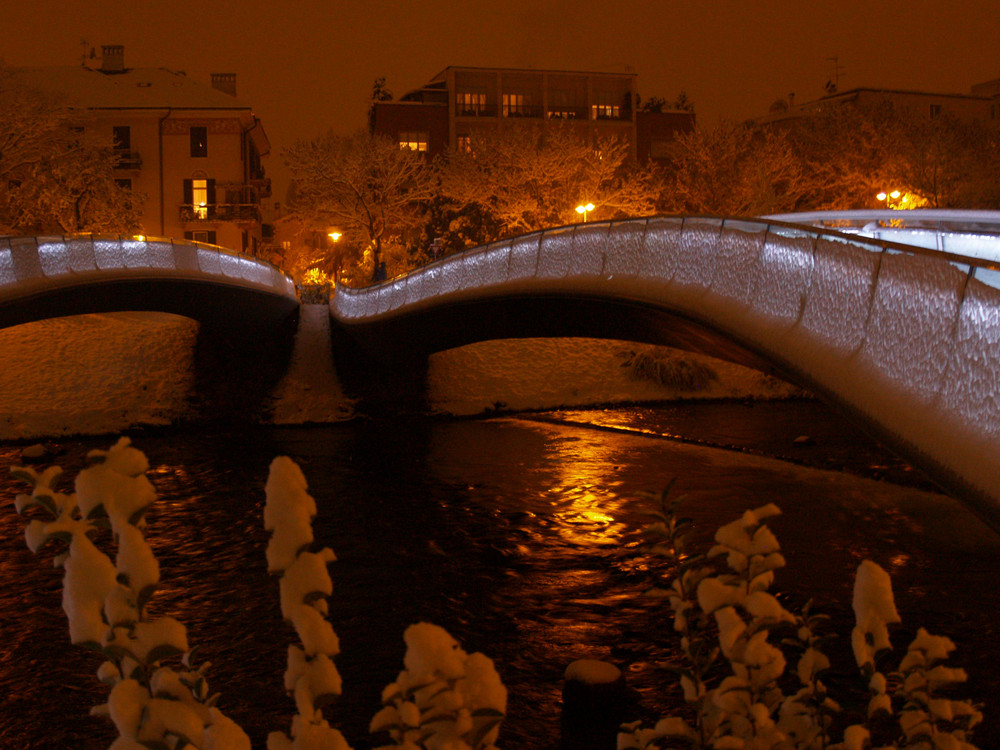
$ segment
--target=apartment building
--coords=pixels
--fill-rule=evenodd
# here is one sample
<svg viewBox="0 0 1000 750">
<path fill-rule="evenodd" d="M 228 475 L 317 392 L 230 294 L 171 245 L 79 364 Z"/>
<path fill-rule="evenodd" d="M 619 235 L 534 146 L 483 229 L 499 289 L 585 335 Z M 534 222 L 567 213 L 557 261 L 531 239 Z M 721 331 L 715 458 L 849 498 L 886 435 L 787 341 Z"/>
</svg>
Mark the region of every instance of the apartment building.
<svg viewBox="0 0 1000 750">
<path fill-rule="evenodd" d="M 647 113 L 658 116 L 643 122 L 645 114 L 635 111 L 637 74 L 520 69 L 461 67 L 451 66 L 443 70 L 426 84 L 394 101 L 374 102 L 374 131 L 397 139 L 401 146 L 433 156 L 449 149 L 466 149 L 477 132 L 526 123 L 536 124 L 544 129 L 555 123 L 573 128 L 592 142 L 603 136 L 617 136 L 629 143 L 632 159 L 649 159 L 655 142 L 660 150 L 664 141 L 679 132 L 693 128 L 693 113 Z"/>
<path fill-rule="evenodd" d="M 271 150 L 268 138 L 249 104 L 236 97 L 236 75 L 229 73 L 212 74 L 210 83 L 199 83 L 181 72 L 160 68 L 127 68 L 122 45 L 102 46 L 102 55 L 96 65 L 17 69 L 29 86 L 61 95 L 70 106 L 84 112 L 83 129 L 94 132 L 113 145 L 118 157 L 116 181 L 146 196 L 142 214 L 142 232 L 148 235 L 193 239 L 255 254 L 262 242 L 261 200 L 270 196 L 270 181 L 265 176 L 262 159 Z"/>
</svg>

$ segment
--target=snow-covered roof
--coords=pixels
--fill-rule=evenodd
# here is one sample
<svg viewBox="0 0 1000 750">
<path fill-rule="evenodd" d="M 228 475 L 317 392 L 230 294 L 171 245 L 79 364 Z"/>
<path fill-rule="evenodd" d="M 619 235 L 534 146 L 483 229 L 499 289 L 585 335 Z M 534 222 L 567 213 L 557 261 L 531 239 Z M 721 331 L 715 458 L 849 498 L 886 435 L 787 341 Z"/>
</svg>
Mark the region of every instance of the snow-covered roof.
<svg viewBox="0 0 1000 750">
<path fill-rule="evenodd" d="M 16 68 L 17 75 L 30 87 L 64 95 L 71 106 L 93 109 L 165 109 L 251 110 L 250 105 L 227 93 L 187 77 L 184 73 L 160 68 L 130 68 L 121 72 L 109 73 L 82 66 Z"/>
</svg>

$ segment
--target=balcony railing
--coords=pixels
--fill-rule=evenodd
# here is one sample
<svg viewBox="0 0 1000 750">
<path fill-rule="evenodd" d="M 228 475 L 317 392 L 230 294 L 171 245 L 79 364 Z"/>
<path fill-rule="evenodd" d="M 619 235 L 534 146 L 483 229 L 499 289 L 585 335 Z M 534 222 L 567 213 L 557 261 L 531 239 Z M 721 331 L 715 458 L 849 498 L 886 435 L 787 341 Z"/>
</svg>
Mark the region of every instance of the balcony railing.
<svg viewBox="0 0 1000 750">
<path fill-rule="evenodd" d="M 251 178 L 249 185 L 256 190 L 259 199 L 270 198 L 272 194 L 271 178 L 262 177 L 258 178 Z"/>
<path fill-rule="evenodd" d="M 116 161 L 116 169 L 123 170 L 139 170 L 142 166 L 142 162 L 141 155 L 137 152 L 120 150 L 116 150 L 114 154 Z"/>
<path fill-rule="evenodd" d="M 465 105 L 459 104 L 456 108 L 456 117 L 496 117 L 498 112 L 496 106 L 476 105 Z"/>
<path fill-rule="evenodd" d="M 550 105 L 547 114 L 548 118 L 553 119 L 573 119 L 586 120 L 588 116 L 587 106 L 570 106 Z"/>
<path fill-rule="evenodd" d="M 502 109 L 504 117 L 517 118 L 539 118 L 543 116 L 543 111 L 542 107 L 538 105 L 520 104 L 504 104 Z"/>
<path fill-rule="evenodd" d="M 179 214 L 181 222 L 200 222 L 204 221 L 213 222 L 260 223 L 261 219 L 261 213 L 259 204 L 253 203 L 225 203 L 203 205 L 181 204 Z"/>
</svg>

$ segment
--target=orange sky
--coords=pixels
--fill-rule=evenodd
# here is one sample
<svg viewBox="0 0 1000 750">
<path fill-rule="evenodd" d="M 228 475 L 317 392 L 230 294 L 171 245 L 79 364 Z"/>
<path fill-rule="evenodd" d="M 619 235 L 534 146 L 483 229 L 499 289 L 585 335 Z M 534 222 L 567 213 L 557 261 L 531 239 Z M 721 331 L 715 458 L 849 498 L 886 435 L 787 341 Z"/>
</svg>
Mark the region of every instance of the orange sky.
<svg viewBox="0 0 1000 750">
<path fill-rule="evenodd" d="M 383 75 L 396 96 L 416 87 L 448 65 L 523 67 L 637 72 L 640 95 L 673 98 L 683 88 L 694 102 L 700 123 L 711 124 L 721 117 L 744 118 L 765 113 L 772 102 L 794 91 L 799 100 L 817 98 L 835 70 L 831 57 L 839 58 L 841 89 L 870 86 L 966 93 L 972 84 L 1000 77 L 1000 13 L 995 0 L 953 0 L 894 2 L 772 0 L 619 0 L 615 2 L 522 0 L 494 3 L 460 0 L 399 1 L 285 0 L 265 5 L 251 0 L 156 1 L 36 0 L 7 4 L 0 19 L 0 55 L 8 65 L 70 65 L 79 62 L 82 38 L 91 45 L 124 44 L 129 67 L 159 66 L 181 70 L 207 83 L 210 72 L 237 72 L 239 96 L 253 105 L 272 141 L 273 151 L 265 166 L 281 180 L 280 151 L 299 137 L 311 138 L 331 128 L 347 133 L 363 125 L 372 80 Z"/>
</svg>

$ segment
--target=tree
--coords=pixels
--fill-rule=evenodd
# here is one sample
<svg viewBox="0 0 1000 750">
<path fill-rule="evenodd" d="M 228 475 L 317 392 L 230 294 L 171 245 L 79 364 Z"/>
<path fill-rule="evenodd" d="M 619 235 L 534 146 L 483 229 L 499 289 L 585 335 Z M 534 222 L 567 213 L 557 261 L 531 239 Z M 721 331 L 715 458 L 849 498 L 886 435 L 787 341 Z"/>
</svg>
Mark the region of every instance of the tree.
<svg viewBox="0 0 1000 750">
<path fill-rule="evenodd" d="M 143 196 L 118 185 L 114 179 L 115 157 L 112 145 L 86 132 L 84 119 L 58 98 L 26 86 L 13 71 L 0 66 L 0 233 L 64 233 L 85 232 L 130 233 L 138 230 Z"/>
<path fill-rule="evenodd" d="M 666 110 L 676 110 L 690 112 L 694 113 L 694 104 L 689 98 L 685 91 L 682 90 L 673 102 L 669 102 L 664 98 L 655 96 L 641 102 L 638 111 L 649 113 L 662 113 Z"/>
<path fill-rule="evenodd" d="M 790 134 L 802 164 L 815 183 L 809 207 L 824 209 L 873 208 L 879 205 L 875 195 L 883 191 L 896 190 L 920 197 L 931 207 L 989 208 L 997 206 L 1000 195 L 997 178 L 1000 173 L 1000 146 L 996 130 L 985 123 L 960 121 L 945 114 L 929 118 L 926 113 L 885 101 L 828 108 L 799 121 L 792 127 Z"/>
<path fill-rule="evenodd" d="M 678 136 L 676 152 L 673 156 L 660 206 L 661 210 L 674 213 L 709 214 L 740 216 L 753 216 L 794 210 L 809 188 L 805 173 L 787 137 L 782 131 L 763 129 L 750 124 L 724 121 L 711 130 L 700 129 Z"/>
<path fill-rule="evenodd" d="M 386 87 L 386 77 L 377 77 L 373 83 L 371 101 L 368 112 L 368 132 L 374 134 L 375 130 L 375 124 L 376 102 L 392 101 L 393 97 L 393 93 Z"/>
<path fill-rule="evenodd" d="M 345 234 L 341 241 L 370 252 L 373 279 L 385 257 L 383 252 L 392 245 L 400 245 L 403 235 L 418 226 L 421 204 L 433 196 L 433 181 L 430 169 L 422 155 L 402 148 L 390 138 L 364 132 L 342 137 L 331 132 L 312 141 L 298 141 L 283 152 L 285 161 L 292 173 L 294 191 L 290 193 L 289 214 L 309 228 L 336 226 Z"/>
<path fill-rule="evenodd" d="M 497 131 L 484 131 L 472 136 L 469 150 L 452 152 L 440 167 L 441 193 L 452 202 L 456 219 L 478 218 L 484 236 L 469 236 L 472 242 L 487 242 L 497 238 L 579 221 L 576 205 L 594 203 L 593 219 L 607 219 L 648 214 L 652 212 L 657 189 L 654 173 L 630 163 L 628 143 L 618 138 L 601 138 L 593 145 L 568 124 L 552 125 L 545 130 L 531 126 L 509 126 Z"/>
</svg>

